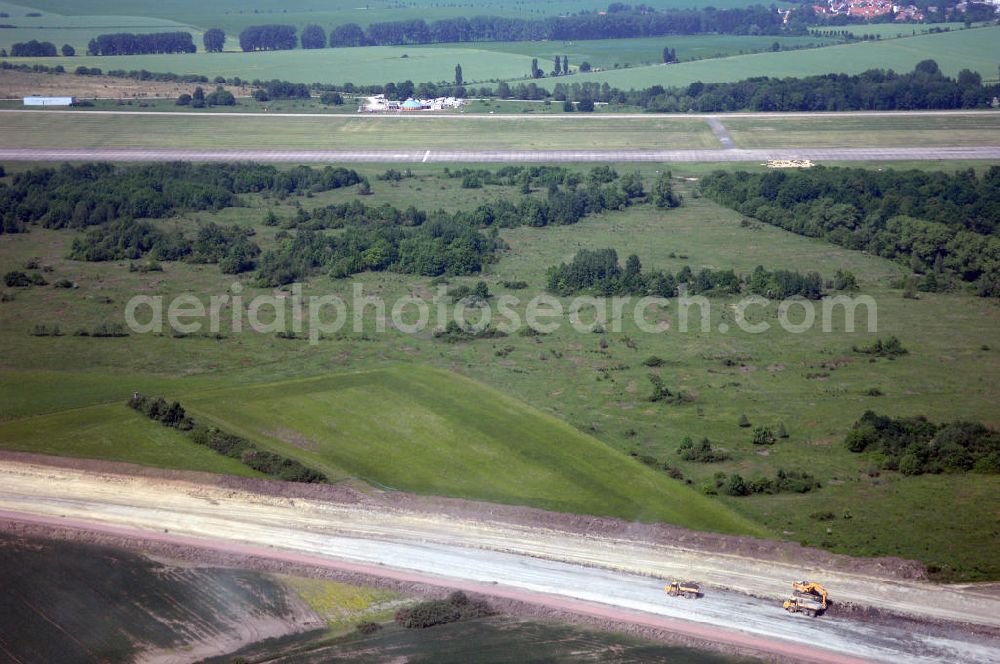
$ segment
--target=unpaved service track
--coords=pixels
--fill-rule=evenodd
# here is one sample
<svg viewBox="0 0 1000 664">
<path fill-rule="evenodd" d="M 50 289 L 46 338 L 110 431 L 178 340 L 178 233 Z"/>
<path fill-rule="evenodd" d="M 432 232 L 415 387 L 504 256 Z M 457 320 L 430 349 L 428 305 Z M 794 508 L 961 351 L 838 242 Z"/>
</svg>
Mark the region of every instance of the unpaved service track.
<svg viewBox="0 0 1000 664">
<path fill-rule="evenodd" d="M 295 163 L 441 163 L 614 162 L 763 162 L 768 160 L 869 161 L 1000 160 L 1000 147 L 888 147 L 884 148 L 823 148 L 624 150 L 509 150 L 499 151 L 453 150 L 388 151 L 356 150 L 179 149 L 65 148 L 0 148 L 0 161 L 57 161 L 167 162 L 171 161 L 220 162 L 252 161 L 268 163 L 284 162 Z"/>
<path fill-rule="evenodd" d="M 149 537 L 283 559 L 479 591 L 662 629 L 807 661 L 1000 662 L 1000 641 L 957 626 L 935 626 L 924 633 L 886 623 L 870 623 L 833 615 L 813 619 L 785 614 L 778 601 L 798 578 L 815 578 L 825 583 L 836 601 L 860 604 L 937 621 L 958 620 L 994 629 L 1000 626 L 1000 599 L 964 589 L 834 572 L 692 550 L 635 539 L 591 537 L 549 529 L 397 509 L 377 509 L 364 505 L 275 497 L 181 481 L 96 473 L 5 460 L 0 466 L 0 516 L 123 532 L 140 532 Z M 709 586 L 705 598 L 693 601 L 664 596 L 661 579 L 673 575 L 692 577 Z"/>
</svg>

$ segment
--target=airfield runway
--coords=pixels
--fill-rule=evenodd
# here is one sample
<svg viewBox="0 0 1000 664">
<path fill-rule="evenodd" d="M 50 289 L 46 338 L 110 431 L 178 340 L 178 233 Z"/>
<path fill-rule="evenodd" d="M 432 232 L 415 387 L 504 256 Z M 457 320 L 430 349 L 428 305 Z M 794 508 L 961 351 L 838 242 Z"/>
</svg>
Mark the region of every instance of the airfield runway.
<svg viewBox="0 0 1000 664">
<path fill-rule="evenodd" d="M 174 149 L 82 148 L 0 148 L 0 160 L 46 162 L 83 161 L 154 162 L 186 161 L 201 162 L 235 162 L 242 161 L 300 163 L 341 163 L 345 162 L 405 163 L 582 162 L 763 162 L 768 160 L 861 161 L 1000 160 L 1000 147 L 911 147 L 734 149 L 624 150 L 511 150 L 501 151 L 465 150 L 383 151 L 371 150 Z"/>
</svg>

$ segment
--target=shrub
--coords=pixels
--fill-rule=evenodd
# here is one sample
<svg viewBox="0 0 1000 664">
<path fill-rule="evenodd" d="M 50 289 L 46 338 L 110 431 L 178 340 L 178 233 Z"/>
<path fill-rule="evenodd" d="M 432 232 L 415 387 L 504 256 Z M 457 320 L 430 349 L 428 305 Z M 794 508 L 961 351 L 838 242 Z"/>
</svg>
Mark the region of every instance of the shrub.
<svg viewBox="0 0 1000 664">
<path fill-rule="evenodd" d="M 446 600 L 432 600 L 420 603 L 408 609 L 397 612 L 396 621 L 402 626 L 408 629 L 421 629 L 437 625 L 455 622 L 461 619 L 461 613 L 458 608 Z"/>
<path fill-rule="evenodd" d="M 745 413 L 743 415 L 742 413 L 738 422 L 738 426 L 742 428 L 748 428 L 752 425 Z"/>
<path fill-rule="evenodd" d="M 36 273 L 27 274 L 22 271 L 10 271 L 5 274 L 4 278 L 4 282 L 7 287 L 28 287 L 36 285 L 41 287 L 48 284 L 40 274 Z"/>
<path fill-rule="evenodd" d="M 703 438 L 701 442 L 696 446 L 690 437 L 685 437 L 677 451 L 683 460 L 710 463 L 720 462 L 728 459 L 729 455 L 725 452 L 713 449 L 708 438 Z"/>
<path fill-rule="evenodd" d="M 891 359 L 908 354 L 908 350 L 903 347 L 899 339 L 895 336 L 890 336 L 883 340 L 880 338 L 870 345 L 863 347 L 854 346 L 852 349 L 855 353 L 871 355 L 877 357 L 885 357 Z"/>
<path fill-rule="evenodd" d="M 753 429 L 753 437 L 752 441 L 754 445 L 771 445 L 776 442 L 776 438 L 770 427 L 762 426 L 758 426 Z"/>
<path fill-rule="evenodd" d="M 643 365 L 649 367 L 659 367 L 665 364 L 665 360 L 657 356 L 650 356 L 643 361 Z"/>
<path fill-rule="evenodd" d="M 357 624 L 356 628 L 359 633 L 366 635 L 371 635 L 381 630 L 382 626 L 378 623 L 371 621 L 364 621 Z"/>
</svg>

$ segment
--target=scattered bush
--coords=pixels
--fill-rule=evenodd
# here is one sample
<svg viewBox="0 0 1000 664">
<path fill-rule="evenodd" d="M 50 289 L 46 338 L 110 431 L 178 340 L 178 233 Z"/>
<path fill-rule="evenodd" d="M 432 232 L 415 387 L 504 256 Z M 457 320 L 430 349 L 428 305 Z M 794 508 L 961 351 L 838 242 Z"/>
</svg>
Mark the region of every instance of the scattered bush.
<svg viewBox="0 0 1000 664">
<path fill-rule="evenodd" d="M 712 463 L 724 461 L 728 459 L 730 455 L 725 452 L 713 449 L 708 438 L 703 438 L 701 442 L 696 446 L 690 437 L 685 437 L 677 451 L 683 460 L 688 461 L 695 461 L 703 463 Z"/>
<path fill-rule="evenodd" d="M 884 339 L 879 338 L 875 342 L 868 346 L 860 347 L 856 345 L 852 347 L 853 352 L 861 354 L 866 354 L 875 357 L 884 357 L 892 359 L 908 354 L 909 351 L 903 347 L 899 339 L 895 336 L 891 336 Z"/>
<path fill-rule="evenodd" d="M 39 273 L 34 273 L 26 274 L 25 272 L 16 270 L 5 273 L 4 282 L 7 287 L 20 287 L 43 286 L 49 284 Z"/>
<path fill-rule="evenodd" d="M 381 630 L 382 626 L 378 623 L 371 621 L 364 621 L 357 624 L 356 628 L 358 632 L 364 635 L 371 635 Z"/>
</svg>

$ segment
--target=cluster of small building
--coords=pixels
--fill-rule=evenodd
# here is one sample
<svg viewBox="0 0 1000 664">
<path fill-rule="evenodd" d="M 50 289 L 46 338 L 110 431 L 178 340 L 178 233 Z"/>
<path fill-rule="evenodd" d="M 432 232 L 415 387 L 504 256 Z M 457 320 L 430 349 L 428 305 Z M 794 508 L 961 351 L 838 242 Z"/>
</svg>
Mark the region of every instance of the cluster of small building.
<svg viewBox="0 0 1000 664">
<path fill-rule="evenodd" d="M 466 104 L 465 99 L 452 97 L 443 97 L 432 99 L 417 99 L 411 98 L 401 101 L 389 100 L 382 94 L 366 98 L 364 103 L 359 110 L 360 112 L 373 113 L 400 112 L 437 111 L 461 108 Z"/>
<path fill-rule="evenodd" d="M 919 21 L 924 19 L 924 13 L 914 5 L 901 5 L 890 0 L 827 0 L 827 5 L 813 5 L 814 12 L 818 16 L 830 17 L 840 15 L 845 15 L 858 18 L 871 19 L 882 16 L 891 12 L 895 14 L 895 21 Z"/>
</svg>

